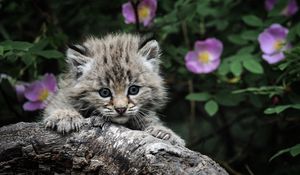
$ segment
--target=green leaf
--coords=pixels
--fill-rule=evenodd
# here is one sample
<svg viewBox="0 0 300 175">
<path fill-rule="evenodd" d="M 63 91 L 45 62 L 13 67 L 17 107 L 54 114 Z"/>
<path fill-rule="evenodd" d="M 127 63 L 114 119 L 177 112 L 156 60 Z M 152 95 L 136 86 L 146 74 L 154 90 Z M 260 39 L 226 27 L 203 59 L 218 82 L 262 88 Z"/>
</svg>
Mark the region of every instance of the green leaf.
<svg viewBox="0 0 300 175">
<path fill-rule="evenodd" d="M 228 39 L 231 43 L 239 45 L 244 45 L 248 43 L 247 40 L 244 39 L 240 36 L 242 35 L 231 35 L 227 37 L 229 38 Z"/>
<path fill-rule="evenodd" d="M 255 47 L 253 46 L 246 46 L 248 47 L 244 47 L 240 49 L 237 53 L 238 55 L 241 54 L 250 54 L 254 51 Z"/>
<path fill-rule="evenodd" d="M 216 9 L 209 7 L 209 1 L 204 1 L 200 3 L 197 3 L 197 7 L 196 10 L 198 15 L 203 16 L 207 16 L 212 15 L 213 17 L 216 13 Z"/>
<path fill-rule="evenodd" d="M 3 56 L 4 51 L 4 47 L 2 46 L 0 46 L 0 56 Z"/>
<path fill-rule="evenodd" d="M 47 58 L 51 59 L 49 58 L 57 58 L 55 59 L 60 58 L 64 57 L 63 56 L 63 54 L 57 51 L 53 50 L 46 50 L 42 51 L 37 51 L 33 52 L 34 54 Z"/>
<path fill-rule="evenodd" d="M 257 27 L 263 26 L 263 21 L 261 19 L 254 15 L 250 15 L 242 17 L 242 19 L 244 23 L 250 26 Z"/>
<path fill-rule="evenodd" d="M 238 60 L 233 61 L 230 65 L 230 71 L 236 76 L 240 76 L 242 72 L 242 66 L 240 61 Z"/>
<path fill-rule="evenodd" d="M 281 71 L 285 70 L 290 64 L 289 62 L 284 62 L 280 64 L 279 63 L 278 67 Z"/>
<path fill-rule="evenodd" d="M 184 19 L 189 18 L 193 18 L 194 14 L 195 16 L 197 6 L 195 6 L 197 5 L 193 3 L 189 4 L 185 3 L 187 4 L 185 4 L 179 8 L 178 13 L 178 18 L 183 20 Z"/>
<path fill-rule="evenodd" d="M 31 55 L 30 53 L 27 53 L 23 55 L 21 59 L 27 66 L 29 66 L 33 64 L 36 56 Z"/>
<path fill-rule="evenodd" d="M 300 24 L 298 22 L 298 25 L 296 27 L 296 32 L 299 37 L 300 35 Z"/>
<path fill-rule="evenodd" d="M 258 36 L 260 32 L 258 31 L 252 30 L 248 30 L 241 33 L 241 38 L 244 40 L 256 41 Z"/>
<path fill-rule="evenodd" d="M 48 41 L 44 39 L 45 40 L 41 40 L 34 44 L 33 47 L 32 46 L 29 50 L 29 52 L 36 52 L 42 50 L 48 45 Z"/>
<path fill-rule="evenodd" d="M 281 150 L 274 155 L 268 160 L 271 161 L 272 161 L 272 160 L 280 155 L 285 154 L 283 153 L 289 152 L 290 149 L 288 148 L 289 149 L 285 149 Z"/>
<path fill-rule="evenodd" d="M 11 63 L 13 63 L 17 61 L 18 57 L 14 54 L 7 56 L 7 60 Z"/>
<path fill-rule="evenodd" d="M 300 154 L 300 144 L 296 144 L 298 145 L 293 146 L 290 151 L 290 154 L 294 157 Z"/>
<path fill-rule="evenodd" d="M 253 59 L 246 59 L 244 60 L 243 61 L 243 65 L 245 68 L 246 69 L 251 72 L 257 74 L 262 74 L 264 72 L 263 68 L 259 62 L 257 60 Z"/>
<path fill-rule="evenodd" d="M 207 101 L 210 97 L 211 99 L 211 95 L 205 92 L 201 93 L 191 93 L 186 96 L 186 99 L 192 101 Z"/>
<path fill-rule="evenodd" d="M 240 102 L 244 100 L 244 95 L 242 94 L 234 94 L 230 91 L 226 90 L 220 90 L 214 97 L 216 101 L 219 105 L 228 106 L 237 106 Z"/>
<path fill-rule="evenodd" d="M 278 114 L 291 107 L 288 105 L 285 106 L 279 106 L 272 108 L 268 108 L 263 112 L 266 114 L 271 114 L 275 113 Z"/>
<path fill-rule="evenodd" d="M 274 114 L 274 113 L 278 114 L 289 108 L 300 109 L 300 104 L 293 104 L 289 105 L 281 105 L 274 107 L 268 108 L 263 112 L 266 114 Z"/>
<path fill-rule="evenodd" d="M 219 67 L 218 70 L 218 74 L 222 75 L 226 75 L 229 71 L 229 66 L 228 62 L 224 61 L 223 61 Z"/>
<path fill-rule="evenodd" d="M 292 156 L 294 157 L 300 154 L 300 144 L 296 144 L 298 145 L 295 145 L 292 147 L 281 150 L 271 157 L 269 161 L 271 161 L 275 158 L 285 153 L 289 152 L 291 155 Z"/>
<path fill-rule="evenodd" d="M 285 87 L 281 86 L 262 86 L 260 87 L 251 87 L 244 89 L 236 90 L 232 92 L 235 94 L 236 94 L 248 92 L 255 94 L 264 95 L 277 95 L 281 94 L 285 91 Z"/>
<path fill-rule="evenodd" d="M 224 20 L 219 20 L 216 24 L 216 26 L 219 31 L 223 31 L 224 30 L 228 27 L 229 23 L 228 21 Z"/>
<path fill-rule="evenodd" d="M 32 44 L 27 42 L 19 41 L 12 41 L 8 40 L 8 41 L 1 42 L 0 45 L 5 46 L 3 47 L 8 47 L 9 49 L 9 47 L 15 50 L 17 50 L 28 51 L 30 47 L 31 48 L 34 45 Z"/>
<path fill-rule="evenodd" d="M 219 108 L 218 104 L 213 100 L 209 100 L 211 101 L 206 102 L 204 107 L 205 111 L 210 115 L 208 116 L 212 116 L 215 115 Z"/>
</svg>

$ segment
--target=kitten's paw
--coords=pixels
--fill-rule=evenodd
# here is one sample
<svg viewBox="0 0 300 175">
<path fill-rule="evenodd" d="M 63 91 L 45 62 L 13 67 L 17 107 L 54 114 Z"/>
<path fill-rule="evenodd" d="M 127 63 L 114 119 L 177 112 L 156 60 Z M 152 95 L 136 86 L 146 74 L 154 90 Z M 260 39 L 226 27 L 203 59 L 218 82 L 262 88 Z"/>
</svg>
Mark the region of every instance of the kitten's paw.
<svg viewBox="0 0 300 175">
<path fill-rule="evenodd" d="M 58 132 L 63 133 L 67 133 L 71 131 L 78 131 L 83 124 L 83 118 L 78 112 L 69 110 L 56 110 L 58 111 L 54 111 L 51 115 L 44 119 L 45 126 L 48 128 L 56 129 Z"/>
<path fill-rule="evenodd" d="M 175 145 L 185 146 L 185 141 L 178 136 L 171 130 L 163 126 L 151 126 L 147 128 L 146 127 L 146 132 L 147 132 L 154 136 L 154 137 L 168 141 L 172 144 Z"/>
</svg>

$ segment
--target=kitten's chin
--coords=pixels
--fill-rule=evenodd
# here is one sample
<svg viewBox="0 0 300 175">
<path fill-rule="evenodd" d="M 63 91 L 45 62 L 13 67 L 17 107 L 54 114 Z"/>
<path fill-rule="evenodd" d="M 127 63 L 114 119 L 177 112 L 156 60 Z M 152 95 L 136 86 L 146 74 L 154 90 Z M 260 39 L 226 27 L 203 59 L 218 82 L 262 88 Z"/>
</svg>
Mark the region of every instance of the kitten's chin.
<svg viewBox="0 0 300 175">
<path fill-rule="evenodd" d="M 115 123 L 122 124 L 124 124 L 128 122 L 129 118 L 128 116 L 116 116 L 118 117 L 111 118 L 111 121 Z"/>
</svg>

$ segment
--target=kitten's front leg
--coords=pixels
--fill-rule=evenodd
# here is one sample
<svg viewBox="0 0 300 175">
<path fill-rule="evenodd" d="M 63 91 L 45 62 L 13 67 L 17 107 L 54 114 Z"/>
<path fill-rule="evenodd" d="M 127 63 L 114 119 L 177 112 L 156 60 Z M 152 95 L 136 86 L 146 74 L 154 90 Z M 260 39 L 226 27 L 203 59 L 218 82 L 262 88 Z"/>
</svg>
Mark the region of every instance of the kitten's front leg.
<svg viewBox="0 0 300 175">
<path fill-rule="evenodd" d="M 55 110 L 45 114 L 44 122 L 46 126 L 46 127 L 54 129 L 61 133 L 67 133 L 71 131 L 78 131 L 83 124 L 83 118 L 76 110 L 68 109 L 55 109 Z"/>
<path fill-rule="evenodd" d="M 175 145 L 185 146 L 185 141 L 182 139 L 175 133 L 170 129 L 164 126 L 163 126 L 162 122 L 160 122 L 158 118 L 152 116 L 152 119 L 148 120 L 148 124 L 145 128 L 144 130 L 149 133 L 155 137 L 168 141 L 172 144 Z"/>
<path fill-rule="evenodd" d="M 176 145 L 185 146 L 185 141 L 182 139 L 175 133 L 170 129 L 162 125 L 155 125 L 151 126 L 151 125 L 144 130 L 149 133 L 155 137 L 165 140 L 169 141 L 171 144 Z"/>
</svg>

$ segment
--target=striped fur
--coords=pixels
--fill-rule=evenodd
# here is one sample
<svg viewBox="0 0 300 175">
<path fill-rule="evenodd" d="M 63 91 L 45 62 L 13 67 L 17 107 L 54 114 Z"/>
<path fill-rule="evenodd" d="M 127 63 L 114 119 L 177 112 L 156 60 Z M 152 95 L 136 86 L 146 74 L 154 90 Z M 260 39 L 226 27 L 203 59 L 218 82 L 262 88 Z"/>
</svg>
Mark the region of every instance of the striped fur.
<svg viewBox="0 0 300 175">
<path fill-rule="evenodd" d="M 68 69 L 60 80 L 58 93 L 50 98 L 44 113 L 44 121 L 47 127 L 50 127 L 60 132 L 68 132 L 74 130 L 78 130 L 82 124 L 84 118 L 96 116 L 106 121 L 125 125 L 133 129 L 146 130 L 154 135 L 158 134 L 160 138 L 167 139 L 173 138 L 174 143 L 184 144 L 184 141 L 169 129 L 163 126 L 155 112 L 164 105 L 166 100 L 166 92 L 163 79 L 160 75 L 159 68 L 159 59 L 160 53 L 158 44 L 154 40 L 146 42 L 138 35 L 124 34 L 115 34 L 100 38 L 90 37 L 86 41 L 79 45 L 70 46 L 67 52 L 67 57 Z M 99 89 L 106 88 L 110 89 L 112 96 L 104 98 L 99 95 Z M 133 85 L 140 86 L 139 93 L 135 95 L 128 95 L 128 88 Z M 126 112 L 121 115 L 116 111 L 116 107 L 126 107 Z M 154 128 L 159 128 L 159 131 Z"/>
</svg>

